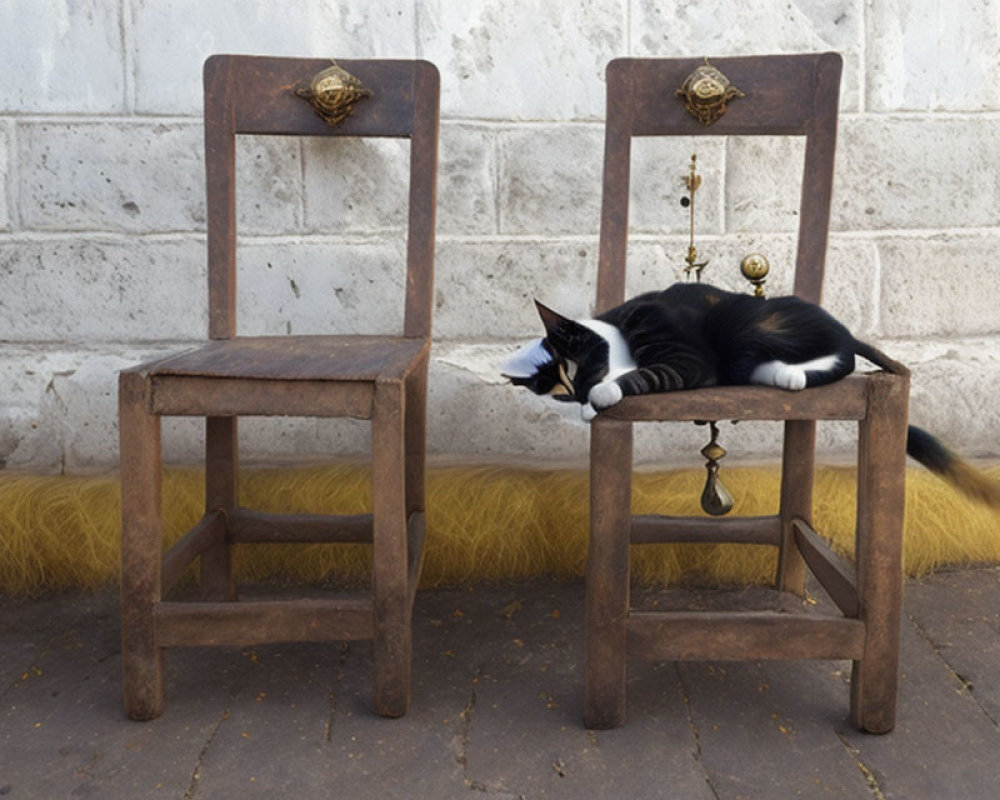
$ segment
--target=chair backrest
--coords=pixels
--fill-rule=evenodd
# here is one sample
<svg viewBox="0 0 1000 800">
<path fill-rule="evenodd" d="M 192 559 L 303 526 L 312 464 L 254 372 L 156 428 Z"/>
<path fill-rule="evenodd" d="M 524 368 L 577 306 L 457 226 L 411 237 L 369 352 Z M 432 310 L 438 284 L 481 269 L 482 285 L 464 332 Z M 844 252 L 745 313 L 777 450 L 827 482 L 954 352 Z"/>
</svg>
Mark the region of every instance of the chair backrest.
<svg viewBox="0 0 1000 800">
<path fill-rule="evenodd" d="M 842 59 L 838 53 L 760 56 L 713 59 L 711 63 L 747 96 L 731 103 L 723 117 L 706 127 L 689 114 L 675 92 L 703 59 L 615 59 L 606 66 L 607 106 L 597 305 L 598 314 L 624 301 L 628 221 L 631 136 L 764 135 L 804 135 L 806 139 L 794 288 L 795 294 L 812 302 L 820 302 L 829 224 Z"/>
<path fill-rule="evenodd" d="M 425 61 L 389 60 L 337 60 L 338 64 L 359 79 L 373 94 L 360 102 L 355 113 L 331 128 L 294 89 L 331 64 L 331 60 L 230 55 L 212 55 L 204 64 L 204 84 L 208 235 L 209 337 L 215 339 L 232 338 L 236 333 L 236 195 L 235 140 L 236 134 L 410 138 L 410 171 L 404 336 L 429 338 L 433 298 L 434 231 L 439 110 L 439 74 L 434 65 Z"/>
</svg>

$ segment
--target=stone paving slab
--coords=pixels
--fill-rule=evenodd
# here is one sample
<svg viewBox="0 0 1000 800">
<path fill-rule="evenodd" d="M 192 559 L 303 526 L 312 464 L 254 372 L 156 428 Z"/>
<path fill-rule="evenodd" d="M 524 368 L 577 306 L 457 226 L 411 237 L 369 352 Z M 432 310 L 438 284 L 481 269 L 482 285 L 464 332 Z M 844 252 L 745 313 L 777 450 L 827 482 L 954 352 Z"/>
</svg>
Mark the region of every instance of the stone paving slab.
<svg viewBox="0 0 1000 800">
<path fill-rule="evenodd" d="M 1000 770 L 997 710 L 1000 706 L 999 568 L 947 572 L 907 584 L 898 726 L 886 737 L 857 733 L 847 721 L 849 662 L 641 663 L 630 665 L 627 725 L 612 731 L 587 731 L 582 725 L 582 584 L 545 581 L 424 591 L 416 605 L 413 705 L 407 717 L 390 721 L 371 714 L 371 650 L 367 643 L 273 645 L 239 649 L 190 648 L 168 651 L 168 706 L 163 717 L 148 723 L 130 722 L 121 711 L 119 626 L 116 595 L 63 595 L 36 600 L 0 599 L 0 795 L 4 798 L 176 798 L 182 800 L 270 797 L 429 798 L 566 798 L 671 797 L 700 799 L 818 797 L 890 799 L 994 798 Z"/>
</svg>

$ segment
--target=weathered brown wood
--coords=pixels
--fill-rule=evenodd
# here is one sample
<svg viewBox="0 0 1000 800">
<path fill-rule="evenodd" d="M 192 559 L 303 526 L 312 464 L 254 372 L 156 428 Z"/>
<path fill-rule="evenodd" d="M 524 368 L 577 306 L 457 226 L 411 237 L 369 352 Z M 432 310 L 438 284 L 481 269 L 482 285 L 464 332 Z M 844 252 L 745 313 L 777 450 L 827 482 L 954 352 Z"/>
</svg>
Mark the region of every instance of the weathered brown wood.
<svg viewBox="0 0 1000 800">
<path fill-rule="evenodd" d="M 408 588 L 407 597 L 408 614 L 412 617 L 412 612 L 419 581 L 424 555 L 424 544 L 426 532 L 426 517 L 423 511 L 411 513 L 408 518 L 407 529 L 407 561 L 408 565 L 407 578 L 407 584 Z"/>
<path fill-rule="evenodd" d="M 854 568 L 835 553 L 826 541 L 821 538 L 812 527 L 802 520 L 793 520 L 793 528 L 798 548 L 811 571 L 827 593 L 846 617 L 858 618 L 860 607 Z"/>
<path fill-rule="evenodd" d="M 784 432 L 779 515 L 781 519 L 781 537 L 775 586 L 779 589 L 803 596 L 805 591 L 805 565 L 796 545 L 792 524 L 794 519 L 812 520 L 815 459 L 816 425 L 815 420 L 790 420 L 785 423 Z"/>
<path fill-rule="evenodd" d="M 803 169 L 794 291 L 797 296 L 817 304 L 821 302 L 833 185 L 840 83 L 842 63 L 838 54 L 822 54 L 817 64 L 811 93 L 805 95 L 812 104 Z"/>
<path fill-rule="evenodd" d="M 730 519 L 716 518 L 710 519 L 666 516 L 662 515 L 632 515 L 630 525 L 630 541 L 632 545 L 662 543 L 731 543 L 736 542 L 748 544 L 779 545 L 781 538 L 780 518 L 776 516 L 734 518 Z"/>
<path fill-rule="evenodd" d="M 230 539 L 235 543 L 296 543 L 371 542 L 373 538 L 373 514 L 346 515 L 270 513 L 239 508 L 229 515 Z"/>
<path fill-rule="evenodd" d="M 292 59 L 277 57 L 244 57 L 238 60 L 229 55 L 216 55 L 205 61 L 206 95 L 212 94 L 217 85 L 238 93 L 231 103 L 234 130 L 241 134 L 409 137 L 414 127 L 415 99 L 414 84 L 430 64 L 418 61 L 337 59 L 337 63 L 372 89 L 373 94 L 359 102 L 355 113 L 335 127 L 330 127 L 309 104 L 295 94 L 294 89 L 300 83 L 308 83 L 316 73 L 331 65 L 331 59 Z"/>
<path fill-rule="evenodd" d="M 405 393 L 402 384 L 384 382 L 377 384 L 374 405 L 372 431 L 372 482 L 374 517 L 373 582 L 375 631 L 373 653 L 375 673 L 375 710 L 383 716 L 396 717 L 406 714 L 409 702 L 411 648 L 409 561 L 405 484 Z"/>
<path fill-rule="evenodd" d="M 867 383 L 863 375 L 851 375 L 833 384 L 795 392 L 760 386 L 718 387 L 627 397 L 616 405 L 601 412 L 602 416 L 614 419 L 637 421 L 695 421 L 707 419 L 766 420 L 860 420 L 866 411 Z"/>
<path fill-rule="evenodd" d="M 140 371 L 121 372 L 119 383 L 119 416 L 122 528 L 121 575 L 122 648 L 124 701 L 125 712 L 134 719 L 151 719 L 161 714 L 164 706 L 164 665 L 162 644 L 157 641 L 153 613 L 161 595 L 160 561 L 162 542 L 161 502 L 162 498 L 160 419 L 150 413 L 149 387 Z"/>
<path fill-rule="evenodd" d="M 238 505 L 238 420 L 234 417 L 206 417 L 205 424 L 205 497 L 206 513 L 219 512 L 225 519 Z M 232 547 L 223 531 L 223 536 L 217 538 L 201 556 L 200 563 L 199 589 L 202 600 L 225 601 L 235 600 L 237 595 L 232 559 Z"/>
<path fill-rule="evenodd" d="M 628 652 L 630 657 L 663 660 L 843 659 L 860 657 L 864 654 L 865 626 L 859 621 L 841 617 L 764 612 L 633 612 L 628 621 Z"/>
<path fill-rule="evenodd" d="M 430 349 L 427 339 L 397 336 L 370 336 L 306 335 L 308 336 L 244 337 L 214 341 L 156 362 L 149 371 L 156 376 L 191 376 L 277 380 L 354 381 L 372 381 L 378 379 L 403 380 L 420 362 L 421 356 Z"/>
<path fill-rule="evenodd" d="M 378 711 L 396 717 L 408 708 L 410 687 L 410 617 L 423 554 L 426 399 L 432 313 L 439 94 L 437 68 L 425 61 L 343 60 L 339 63 L 372 91 L 340 125 L 330 128 L 294 90 L 331 63 L 327 60 L 218 55 L 209 58 L 204 68 L 209 314 L 209 343 L 122 373 L 122 469 L 135 472 L 135 478 L 123 476 L 123 641 L 126 705 L 132 717 L 150 718 L 162 712 L 162 650 L 167 646 L 358 638 L 375 638 L 375 704 Z M 238 337 L 236 313 L 236 186 L 235 141 L 238 134 L 409 137 L 410 184 L 402 330 L 392 335 Z M 348 417 L 372 420 L 374 513 L 347 517 L 304 514 L 272 515 L 238 508 L 238 417 L 242 415 Z M 230 550 L 236 541 L 372 541 L 374 552 L 373 599 L 362 602 L 236 603 Z M 165 415 L 206 417 L 206 517 L 160 565 L 159 417 Z M 201 556 L 201 603 L 161 603 L 161 581 L 173 584 L 195 556 Z"/>
<path fill-rule="evenodd" d="M 585 614 L 585 697 L 584 720 L 587 728 L 611 728 L 623 724 L 625 719 L 626 627 L 629 611 L 629 529 L 633 443 L 631 424 L 598 418 L 592 423 L 590 452 L 590 537 L 586 569 Z"/>
<path fill-rule="evenodd" d="M 899 673 L 899 641 L 902 610 L 902 536 L 905 499 L 905 471 L 909 377 L 882 373 L 871 377 L 871 415 L 859 425 L 858 490 L 856 538 L 857 582 L 866 634 L 864 657 L 853 664 L 851 691 L 851 717 L 857 726 L 871 733 L 886 733 L 894 727 Z"/>
<path fill-rule="evenodd" d="M 280 381 L 261 379 L 182 377 L 169 375 L 154 377 L 154 410 L 157 414 L 173 416 L 244 416 L 263 415 L 370 418 L 373 387 L 370 382 L 354 381 L 334 384 L 328 381 L 292 380 Z"/>
<path fill-rule="evenodd" d="M 162 594 L 166 595 L 176 584 L 193 561 L 211 547 L 226 539 L 226 519 L 222 512 L 218 510 L 209 512 L 170 549 L 163 559 L 161 570 Z"/>
<path fill-rule="evenodd" d="M 633 100 L 631 81 L 626 89 L 621 80 L 615 80 L 615 75 L 626 70 L 623 62 L 611 61 L 606 69 L 606 110 L 604 155 L 596 312 L 601 313 L 622 303 L 625 298 L 625 288 L 630 190 L 630 165 Z"/>
<path fill-rule="evenodd" d="M 409 211 L 407 253 L 407 282 L 404 325 L 404 335 L 425 338 L 430 338 L 434 298 L 433 293 L 433 265 L 435 241 L 435 229 L 437 158 L 439 119 L 438 97 L 440 80 L 437 69 L 426 62 L 417 62 L 414 68 L 414 88 L 416 107 L 411 138 Z"/>
<path fill-rule="evenodd" d="M 240 94 L 236 72 L 230 59 L 212 56 L 206 61 L 203 72 L 206 184 L 209 311 L 209 338 L 226 339 L 236 335 L 236 149 L 233 106 Z"/>
<path fill-rule="evenodd" d="M 406 471 L 407 513 L 411 515 L 425 510 L 426 435 L 427 415 L 427 397 L 429 358 L 429 349 L 423 360 L 406 379 L 405 413 L 406 417 Z"/>
<path fill-rule="evenodd" d="M 606 70 L 607 92 L 628 98 L 631 110 L 628 132 L 633 136 L 687 135 L 693 136 L 772 135 L 805 135 L 811 132 L 816 111 L 814 104 L 817 74 L 826 70 L 835 71 L 839 84 L 841 57 L 835 53 L 758 57 L 711 58 L 711 63 L 722 71 L 734 85 L 746 93 L 746 98 L 732 101 L 726 114 L 711 126 L 703 126 L 685 111 L 681 100 L 672 94 L 692 71 L 704 62 L 701 57 L 688 59 L 624 58 L 611 61 Z M 835 98 L 839 87 L 835 85 L 832 89 Z"/>
<path fill-rule="evenodd" d="M 162 602 L 155 607 L 156 639 L 162 647 L 187 646 L 238 646 L 269 642 L 329 641 L 367 639 L 372 638 L 372 604 L 368 598 L 341 598 L 324 600 L 304 599 L 277 601 L 204 602 L 192 603 Z"/>
</svg>

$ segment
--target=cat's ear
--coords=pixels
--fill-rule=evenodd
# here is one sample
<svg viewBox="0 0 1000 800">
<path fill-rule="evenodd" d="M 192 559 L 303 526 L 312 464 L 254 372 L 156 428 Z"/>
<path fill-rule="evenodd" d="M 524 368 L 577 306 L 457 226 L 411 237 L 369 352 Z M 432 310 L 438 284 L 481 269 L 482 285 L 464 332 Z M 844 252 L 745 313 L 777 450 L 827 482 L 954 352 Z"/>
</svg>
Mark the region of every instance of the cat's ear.
<svg viewBox="0 0 1000 800">
<path fill-rule="evenodd" d="M 564 333 L 569 327 L 575 324 L 572 320 L 563 316 L 536 300 L 535 304 L 548 336 L 558 338 L 560 333 Z"/>
</svg>

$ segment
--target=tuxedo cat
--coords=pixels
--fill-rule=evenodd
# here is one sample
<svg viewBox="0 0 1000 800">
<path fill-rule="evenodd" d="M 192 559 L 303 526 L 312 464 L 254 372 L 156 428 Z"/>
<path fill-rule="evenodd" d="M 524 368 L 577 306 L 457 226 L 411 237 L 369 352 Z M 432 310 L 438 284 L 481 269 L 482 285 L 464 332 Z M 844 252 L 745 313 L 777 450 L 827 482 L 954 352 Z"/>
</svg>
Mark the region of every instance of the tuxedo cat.
<svg viewBox="0 0 1000 800">
<path fill-rule="evenodd" d="M 765 385 L 792 391 L 831 383 L 853 372 L 856 354 L 887 370 L 893 363 L 873 347 L 856 339 L 847 328 L 820 307 L 792 296 L 767 299 L 729 292 L 701 283 L 676 283 L 665 290 L 644 293 L 592 319 L 573 321 L 535 301 L 547 335 L 524 346 L 505 363 L 501 373 L 515 384 L 555 399 L 580 403 L 585 422 L 628 396 L 720 385 Z M 1000 487 L 969 468 L 927 432 L 910 425 L 907 442 L 907 454 L 987 503 L 1000 506 Z"/>
</svg>

